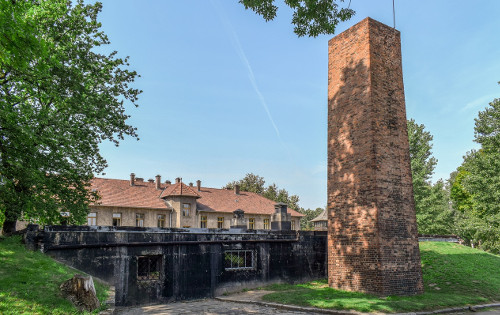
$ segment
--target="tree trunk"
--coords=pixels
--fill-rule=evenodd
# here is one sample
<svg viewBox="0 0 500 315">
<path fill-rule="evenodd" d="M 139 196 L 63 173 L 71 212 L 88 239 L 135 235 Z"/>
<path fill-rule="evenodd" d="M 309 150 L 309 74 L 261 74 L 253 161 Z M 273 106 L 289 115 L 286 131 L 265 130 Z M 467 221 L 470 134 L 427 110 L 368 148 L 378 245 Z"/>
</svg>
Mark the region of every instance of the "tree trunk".
<svg viewBox="0 0 500 315">
<path fill-rule="evenodd" d="M 97 298 L 94 285 L 93 280 L 91 276 L 86 277 L 78 274 L 75 274 L 72 278 L 68 280 L 61 284 L 60 288 L 69 300 L 81 311 L 85 310 L 90 312 L 100 307 L 100 303 Z"/>
<path fill-rule="evenodd" d="M 16 231 L 16 220 L 12 221 L 13 220 L 7 220 L 7 218 L 4 222 L 2 231 L 3 233 L 3 235 L 8 235 Z"/>
</svg>

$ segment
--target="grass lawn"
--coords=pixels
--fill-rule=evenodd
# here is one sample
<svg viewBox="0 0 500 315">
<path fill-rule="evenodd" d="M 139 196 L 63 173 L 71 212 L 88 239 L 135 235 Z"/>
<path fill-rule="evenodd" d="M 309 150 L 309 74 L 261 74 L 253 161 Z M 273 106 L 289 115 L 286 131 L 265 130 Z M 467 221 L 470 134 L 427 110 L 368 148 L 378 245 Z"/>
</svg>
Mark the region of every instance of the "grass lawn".
<svg viewBox="0 0 500 315">
<path fill-rule="evenodd" d="M 461 306 L 472 304 L 482 304 L 500 301 L 500 257 L 483 251 L 456 244 L 440 242 L 421 242 L 420 247 L 425 293 L 418 296 L 403 297 L 391 296 L 383 298 L 361 293 L 341 291 L 329 288 L 326 280 L 316 281 L 304 284 L 294 285 L 285 284 L 273 285 L 262 288 L 276 292 L 264 296 L 262 300 L 287 304 L 344 310 L 349 309 L 365 312 L 402 312 L 419 311 Z"/>
<path fill-rule="evenodd" d="M 62 264 L 39 252 L 27 251 L 21 241 L 20 235 L 6 238 L 0 237 L 0 314 L 74 314 L 79 313 L 72 303 L 62 297 L 59 288 L 60 284 L 74 275 L 77 271 Z M 108 287 L 95 281 L 94 282 L 99 300 L 103 304 L 107 297 Z"/>
</svg>

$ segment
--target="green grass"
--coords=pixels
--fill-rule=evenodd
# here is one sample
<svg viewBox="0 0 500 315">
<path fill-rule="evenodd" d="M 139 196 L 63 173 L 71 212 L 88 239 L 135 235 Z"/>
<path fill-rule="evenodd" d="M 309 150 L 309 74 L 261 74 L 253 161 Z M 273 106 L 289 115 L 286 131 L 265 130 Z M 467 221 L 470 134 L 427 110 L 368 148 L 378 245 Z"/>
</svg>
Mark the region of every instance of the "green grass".
<svg viewBox="0 0 500 315">
<path fill-rule="evenodd" d="M 425 293 L 421 295 L 406 297 L 391 296 L 383 298 L 367 294 L 337 290 L 329 288 L 326 280 L 317 281 L 296 285 L 285 284 L 271 285 L 264 288 L 266 290 L 276 291 L 262 297 L 265 301 L 333 309 L 350 309 L 365 312 L 404 312 L 428 310 L 469 305 L 489 303 L 500 300 L 500 257 L 483 251 L 456 244 L 440 242 L 422 242 L 420 245 Z"/>
<path fill-rule="evenodd" d="M 75 314 L 79 313 L 72 303 L 62 297 L 59 287 L 61 283 L 70 278 L 78 271 L 66 266 L 39 252 L 29 251 L 25 249 L 20 236 L 6 237 L 0 237 L 0 314 Z M 98 298 L 102 305 L 101 309 L 105 309 L 104 302 L 107 298 L 109 287 L 94 281 Z"/>
</svg>

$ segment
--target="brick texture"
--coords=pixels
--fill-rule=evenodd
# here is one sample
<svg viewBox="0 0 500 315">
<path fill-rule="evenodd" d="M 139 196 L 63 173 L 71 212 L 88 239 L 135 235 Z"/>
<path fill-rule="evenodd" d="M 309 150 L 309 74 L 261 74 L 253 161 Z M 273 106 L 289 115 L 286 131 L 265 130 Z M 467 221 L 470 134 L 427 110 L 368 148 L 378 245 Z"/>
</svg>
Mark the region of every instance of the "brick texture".
<svg viewBox="0 0 500 315">
<path fill-rule="evenodd" d="M 401 57 L 400 32 L 372 19 L 367 18 L 329 41 L 328 117 L 328 277 L 330 286 L 339 289 L 372 293 L 380 295 L 410 295 L 423 293 L 423 286 L 413 193 L 407 132 Z"/>
</svg>

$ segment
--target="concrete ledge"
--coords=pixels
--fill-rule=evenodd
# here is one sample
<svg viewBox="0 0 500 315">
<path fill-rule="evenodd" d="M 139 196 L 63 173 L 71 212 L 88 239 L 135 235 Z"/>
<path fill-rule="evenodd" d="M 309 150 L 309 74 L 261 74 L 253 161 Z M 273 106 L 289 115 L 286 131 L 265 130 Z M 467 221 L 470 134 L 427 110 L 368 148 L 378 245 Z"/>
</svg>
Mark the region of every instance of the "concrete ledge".
<svg viewBox="0 0 500 315">
<path fill-rule="evenodd" d="M 278 303 L 257 301 L 243 300 L 236 299 L 228 297 L 215 297 L 216 300 L 227 302 L 244 303 L 248 304 L 252 304 L 281 309 L 294 311 L 314 313 L 332 314 L 343 315 L 365 314 L 367 313 L 363 313 L 355 311 L 335 310 L 325 309 L 310 307 L 306 307 L 291 305 L 282 304 Z"/>
<path fill-rule="evenodd" d="M 216 297 L 215 299 L 220 301 L 241 303 L 252 304 L 276 308 L 295 311 L 304 312 L 316 313 L 331 314 L 343 315 L 364 314 L 383 314 L 379 312 L 375 313 L 364 313 L 356 311 L 340 310 L 324 309 L 312 307 L 306 307 L 276 303 L 271 302 L 253 301 L 245 299 L 240 299 L 232 297 Z M 493 303 L 489 304 L 449 308 L 431 311 L 416 312 L 400 313 L 396 313 L 393 315 L 420 315 L 439 314 L 459 312 L 470 311 L 476 311 L 480 309 L 491 308 L 496 307 L 500 307 L 500 303 Z"/>
</svg>

